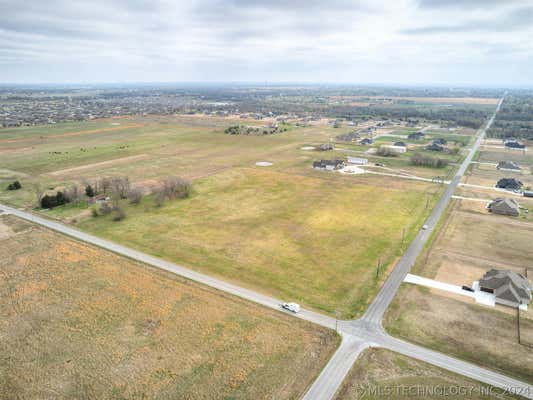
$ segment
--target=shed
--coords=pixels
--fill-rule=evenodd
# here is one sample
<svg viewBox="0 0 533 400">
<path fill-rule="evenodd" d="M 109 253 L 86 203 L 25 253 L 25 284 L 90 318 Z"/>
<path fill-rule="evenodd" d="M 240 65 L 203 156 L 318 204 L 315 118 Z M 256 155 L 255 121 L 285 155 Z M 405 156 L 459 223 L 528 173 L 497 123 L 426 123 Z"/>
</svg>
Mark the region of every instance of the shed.
<svg viewBox="0 0 533 400">
<path fill-rule="evenodd" d="M 350 164 L 361 165 L 365 165 L 368 163 L 368 159 L 364 158 L 355 157 L 351 156 L 347 156 L 347 162 Z"/>
</svg>

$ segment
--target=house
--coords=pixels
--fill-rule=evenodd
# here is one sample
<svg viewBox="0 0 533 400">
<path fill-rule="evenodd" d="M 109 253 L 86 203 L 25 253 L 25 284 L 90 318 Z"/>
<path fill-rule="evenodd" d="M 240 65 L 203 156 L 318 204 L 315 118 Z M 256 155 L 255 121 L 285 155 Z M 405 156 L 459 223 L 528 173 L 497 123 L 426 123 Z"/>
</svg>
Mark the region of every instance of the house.
<svg viewBox="0 0 533 400">
<path fill-rule="evenodd" d="M 490 213 L 491 212 L 495 214 L 514 216 L 519 216 L 519 205 L 517 201 L 513 199 L 509 198 L 497 198 L 486 206 Z"/>
<path fill-rule="evenodd" d="M 363 138 L 365 139 L 362 139 L 359 143 L 363 145 L 368 145 L 373 144 L 374 141 L 372 139 L 368 138 Z"/>
<path fill-rule="evenodd" d="M 342 168 L 345 164 L 343 160 L 319 160 L 321 161 L 317 161 L 313 162 L 313 168 L 327 170 L 337 170 Z"/>
<path fill-rule="evenodd" d="M 379 147 L 382 148 L 394 153 L 404 153 L 407 151 L 406 147 L 402 146 L 388 145 L 383 145 Z"/>
<path fill-rule="evenodd" d="M 434 140 L 433 141 L 434 144 L 445 145 L 447 144 L 447 140 L 443 138 L 438 138 Z"/>
<path fill-rule="evenodd" d="M 507 141 L 503 144 L 505 144 L 505 147 L 513 149 L 525 149 L 526 146 L 516 141 Z"/>
<path fill-rule="evenodd" d="M 510 171 L 519 171 L 522 169 L 521 168 L 516 162 L 512 161 L 500 161 L 497 166 L 496 168 L 499 170 Z"/>
<path fill-rule="evenodd" d="M 425 136 L 425 134 L 423 132 L 419 131 L 420 132 L 415 132 L 408 135 L 408 139 L 415 140 L 419 140 L 424 138 Z"/>
<path fill-rule="evenodd" d="M 350 164 L 361 165 L 365 165 L 368 163 L 368 159 L 350 156 L 347 157 L 347 162 Z"/>
<path fill-rule="evenodd" d="M 527 278 L 521 274 L 508 270 L 503 270 L 491 269 L 485 274 L 479 282 L 480 290 L 486 292 L 494 294 L 496 303 L 512 307 L 517 307 L 524 304 L 528 305 L 532 298 L 531 292 L 532 288 Z"/>
<path fill-rule="evenodd" d="M 522 182 L 514 178 L 502 178 L 496 183 L 496 187 L 504 189 L 515 192 L 519 192 L 524 184 Z"/>
<path fill-rule="evenodd" d="M 436 151 L 440 152 L 444 151 L 445 148 L 441 145 L 436 143 L 431 143 L 425 147 L 426 150 L 431 151 Z"/>
<path fill-rule="evenodd" d="M 395 146 L 403 147 L 407 147 L 406 143 L 402 141 L 397 141 L 399 142 L 395 142 L 394 145 Z"/>
<path fill-rule="evenodd" d="M 326 151 L 333 150 L 334 147 L 333 144 L 329 143 L 323 143 L 325 144 L 321 144 L 318 148 L 319 151 Z"/>
</svg>

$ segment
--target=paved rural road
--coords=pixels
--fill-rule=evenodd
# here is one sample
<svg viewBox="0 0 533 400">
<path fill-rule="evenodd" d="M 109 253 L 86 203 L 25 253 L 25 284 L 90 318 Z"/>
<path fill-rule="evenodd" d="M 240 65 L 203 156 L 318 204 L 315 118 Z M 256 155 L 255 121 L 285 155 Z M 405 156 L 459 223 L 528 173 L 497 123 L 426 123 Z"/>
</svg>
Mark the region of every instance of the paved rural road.
<svg viewBox="0 0 533 400">
<path fill-rule="evenodd" d="M 435 225 L 445 209 L 456 187 L 485 135 L 485 131 L 492 123 L 501 104 L 501 100 L 496 111 L 485 128 L 479 132 L 477 140 L 442 197 L 433 210 L 426 223 L 430 228 L 419 232 L 389 277 L 363 317 L 358 320 L 338 322 L 338 329 L 343 338 L 342 343 L 319 376 L 304 396 L 304 400 L 327 400 L 332 399 L 361 352 L 368 347 L 382 347 L 429 363 L 487 384 L 502 388 L 512 388 L 520 391 L 526 397 L 533 399 L 533 386 L 480 367 L 392 337 L 385 333 L 381 326 L 381 319 L 409 270 L 417 258 Z M 176 274 L 195 281 L 271 308 L 279 310 L 281 301 L 255 291 L 237 286 L 167 261 L 94 236 L 54 221 L 37 216 L 31 213 L 0 204 L 0 211 L 22 218 L 82 241 Z M 314 312 L 302 309 L 300 313 L 291 315 L 332 329 L 336 328 L 336 319 Z"/>
</svg>

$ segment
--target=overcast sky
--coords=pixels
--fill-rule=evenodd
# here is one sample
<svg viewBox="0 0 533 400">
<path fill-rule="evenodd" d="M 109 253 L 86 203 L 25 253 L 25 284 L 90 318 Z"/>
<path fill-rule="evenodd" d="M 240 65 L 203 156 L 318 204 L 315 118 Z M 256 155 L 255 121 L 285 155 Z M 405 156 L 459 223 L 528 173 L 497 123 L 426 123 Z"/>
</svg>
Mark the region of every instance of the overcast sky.
<svg viewBox="0 0 533 400">
<path fill-rule="evenodd" d="M 0 83 L 97 82 L 207 82 L 212 81 L 381 83 L 466 85 L 533 85 L 533 0 L 270 0 L 149 0 L 0 0 Z"/>
</svg>

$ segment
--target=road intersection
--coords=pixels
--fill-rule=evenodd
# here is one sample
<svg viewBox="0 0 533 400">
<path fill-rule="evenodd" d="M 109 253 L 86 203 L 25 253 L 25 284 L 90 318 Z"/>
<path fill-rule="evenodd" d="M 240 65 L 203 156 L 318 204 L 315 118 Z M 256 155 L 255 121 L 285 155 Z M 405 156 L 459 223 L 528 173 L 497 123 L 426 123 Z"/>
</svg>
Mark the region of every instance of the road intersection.
<svg viewBox="0 0 533 400">
<path fill-rule="evenodd" d="M 429 227 L 419 232 L 385 282 L 380 291 L 361 319 L 346 321 L 339 321 L 319 313 L 303 309 L 293 316 L 333 329 L 337 328 L 342 337 L 341 345 L 304 396 L 304 400 L 328 400 L 333 398 L 361 352 L 370 347 L 382 347 L 437 366 L 493 386 L 513 391 L 525 397 L 533 399 L 533 386 L 495 372 L 392 337 L 383 330 L 381 323 L 383 316 L 408 272 L 413 265 L 447 206 L 462 177 L 495 117 L 502 103 L 501 99 L 496 110 L 484 128 L 479 131 L 475 142 L 464 161 L 425 223 Z M 0 210 L 82 241 L 178 275 L 268 307 L 279 310 L 281 301 L 267 295 L 226 282 L 192 270 L 176 264 L 86 233 L 52 220 L 47 219 L 28 212 L 0 204 Z"/>
</svg>

